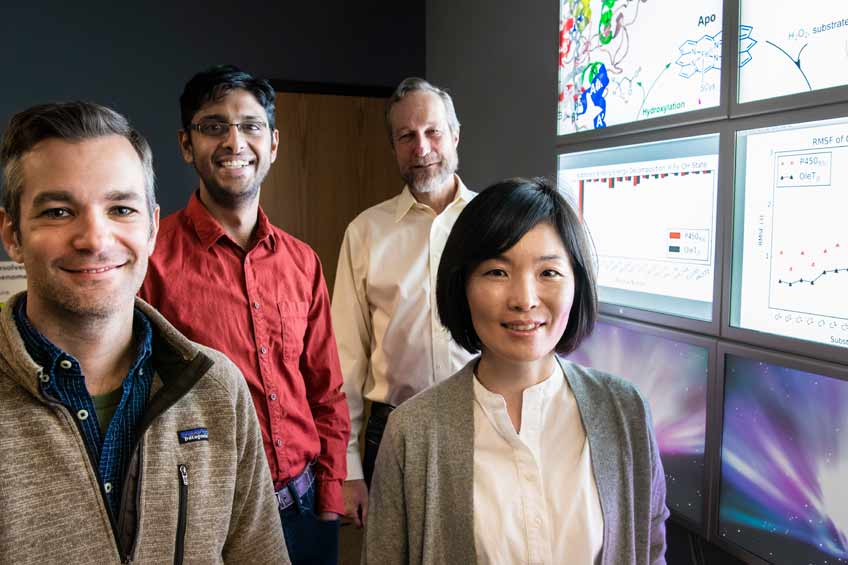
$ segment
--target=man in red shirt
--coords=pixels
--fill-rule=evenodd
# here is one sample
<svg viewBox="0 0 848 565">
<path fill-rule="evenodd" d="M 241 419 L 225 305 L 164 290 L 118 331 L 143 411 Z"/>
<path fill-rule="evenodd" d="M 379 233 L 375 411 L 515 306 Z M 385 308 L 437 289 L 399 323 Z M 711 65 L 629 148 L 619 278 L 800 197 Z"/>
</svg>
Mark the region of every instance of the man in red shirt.
<svg viewBox="0 0 848 565">
<path fill-rule="evenodd" d="M 275 94 L 269 83 L 231 66 L 216 66 L 192 77 L 180 98 L 182 127 L 178 134 L 182 156 L 198 173 L 200 184 L 186 208 L 162 220 L 157 243 L 140 296 L 161 311 L 173 324 L 192 339 L 226 353 L 240 368 L 248 382 L 262 431 L 265 450 L 277 494 L 283 528 L 292 563 L 337 563 L 339 515 L 343 513 L 342 483 L 345 478 L 349 421 L 338 357 L 330 319 L 330 303 L 319 259 L 311 248 L 271 224 L 259 204 L 260 186 L 277 154 L 279 136 L 274 117 Z"/>
</svg>

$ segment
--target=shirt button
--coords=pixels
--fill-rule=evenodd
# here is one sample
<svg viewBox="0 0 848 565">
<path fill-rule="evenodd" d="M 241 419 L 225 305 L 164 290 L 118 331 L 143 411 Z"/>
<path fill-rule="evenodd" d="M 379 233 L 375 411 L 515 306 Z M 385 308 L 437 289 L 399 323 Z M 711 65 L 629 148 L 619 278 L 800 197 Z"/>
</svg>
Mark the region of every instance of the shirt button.
<svg viewBox="0 0 848 565">
<path fill-rule="evenodd" d="M 82 409 L 75 413 L 80 421 L 86 421 L 89 416 L 88 410 Z"/>
<path fill-rule="evenodd" d="M 254 301 L 253 303 L 253 307 L 255 310 L 259 310 L 260 309 L 260 305 L 258 301 Z"/>
<path fill-rule="evenodd" d="M 50 380 L 50 375 L 46 373 L 43 372 L 39 374 L 39 380 L 44 383 L 48 383 Z"/>
<path fill-rule="evenodd" d="M 143 376 L 144 373 L 142 368 L 141 367 L 138 371 L 138 376 Z"/>
<path fill-rule="evenodd" d="M 277 400 L 277 395 L 275 393 L 271 393 L 269 397 L 270 397 L 270 400 L 275 401 Z"/>
<path fill-rule="evenodd" d="M 111 482 L 106 482 L 104 485 L 104 489 L 107 494 L 111 493 L 113 488 Z"/>
<path fill-rule="evenodd" d="M 260 353 L 263 355 L 267 353 L 267 348 L 265 346 L 261 346 L 260 349 Z"/>
<path fill-rule="evenodd" d="M 62 369 L 69 369 L 72 367 L 72 363 L 68 360 L 66 359 L 62 359 L 59 364 Z"/>
<path fill-rule="evenodd" d="M 281 447 L 283 443 L 283 441 L 279 438 L 275 440 L 275 444 L 277 447 Z"/>
</svg>

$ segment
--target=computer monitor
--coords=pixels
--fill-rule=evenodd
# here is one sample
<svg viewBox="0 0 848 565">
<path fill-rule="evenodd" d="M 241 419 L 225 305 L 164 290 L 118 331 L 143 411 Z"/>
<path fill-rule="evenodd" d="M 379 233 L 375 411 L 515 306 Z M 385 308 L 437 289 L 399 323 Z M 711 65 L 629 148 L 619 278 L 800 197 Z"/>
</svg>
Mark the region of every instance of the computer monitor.
<svg viewBox="0 0 848 565">
<path fill-rule="evenodd" d="M 622 377 L 634 383 L 649 403 L 666 478 L 668 507 L 677 515 L 699 528 L 703 526 L 705 471 L 705 445 L 708 386 L 712 345 L 705 339 L 605 317 L 577 350 L 567 356 L 571 361 Z"/>
<path fill-rule="evenodd" d="M 736 137 L 736 153 L 732 274 L 730 301 L 730 323 L 732 327 L 841 348 L 848 348 L 848 301 L 845 290 L 848 286 L 848 233 L 845 228 L 848 200 L 848 118 L 833 119 L 739 131 Z"/>
<path fill-rule="evenodd" d="M 848 563 L 848 436 L 848 369 L 837 367 L 819 369 L 761 357 L 721 352 L 725 374 L 718 541 L 778 565 Z"/>
<path fill-rule="evenodd" d="M 718 180 L 719 133 L 692 137 L 563 154 L 558 158 L 558 184 L 560 189 L 574 201 L 594 240 L 599 262 L 598 274 L 599 300 L 605 303 L 705 321 L 712 320 L 715 271 L 716 207 Z"/>
<path fill-rule="evenodd" d="M 809 0 L 790 9 L 782 9 L 771 0 L 740 0 L 740 29 L 738 79 L 738 103 L 744 103 L 797 93 L 808 92 L 848 84 L 848 17 L 844 2 L 832 0 Z"/>
<path fill-rule="evenodd" d="M 559 135 L 715 107 L 719 105 L 722 57 L 722 0 L 708 0 L 677 2 L 616 2 L 608 0 L 560 0 L 560 25 L 558 67 L 559 86 L 557 119 Z"/>
</svg>

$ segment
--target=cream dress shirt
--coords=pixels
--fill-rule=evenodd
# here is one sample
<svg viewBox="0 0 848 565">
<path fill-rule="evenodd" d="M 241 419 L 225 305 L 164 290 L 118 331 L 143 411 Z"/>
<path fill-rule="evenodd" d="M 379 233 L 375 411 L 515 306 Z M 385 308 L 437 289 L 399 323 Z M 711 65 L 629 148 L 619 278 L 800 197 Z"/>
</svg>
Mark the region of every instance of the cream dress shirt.
<svg viewBox="0 0 848 565">
<path fill-rule="evenodd" d="M 340 253 L 332 301 L 333 328 L 338 346 L 351 423 L 347 460 L 348 480 L 363 479 L 358 437 L 363 424 L 364 398 L 397 406 L 418 392 L 450 376 L 462 368 L 473 356 L 454 342 L 438 318 L 435 295 L 437 270 L 447 238 L 459 214 L 475 195 L 456 176 L 458 188 L 453 201 L 438 215 L 429 207 L 418 202 L 407 187 L 397 196 L 364 211 L 347 227 Z"/>
<path fill-rule="evenodd" d="M 475 544 L 479 564 L 505 565 L 522 564 L 568 565 L 592 564 L 603 547 L 603 518 L 596 484 L 591 465 L 589 445 L 574 396 L 566 382 L 561 368 L 558 363 L 553 374 L 546 380 L 524 391 L 520 432 L 516 432 L 507 412 L 506 402 L 502 396 L 488 390 L 474 377 L 474 478 L 473 507 Z"/>
</svg>

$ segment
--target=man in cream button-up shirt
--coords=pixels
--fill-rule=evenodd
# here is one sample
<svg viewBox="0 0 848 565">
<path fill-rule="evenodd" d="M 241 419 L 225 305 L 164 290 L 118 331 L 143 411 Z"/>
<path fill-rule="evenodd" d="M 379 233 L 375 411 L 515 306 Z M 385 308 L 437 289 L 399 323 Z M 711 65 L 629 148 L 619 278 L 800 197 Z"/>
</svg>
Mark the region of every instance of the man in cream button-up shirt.
<svg viewBox="0 0 848 565">
<path fill-rule="evenodd" d="M 456 218 L 474 195 L 457 176 L 459 125 L 450 95 L 420 78 L 408 78 L 400 83 L 388 104 L 386 118 L 393 151 L 405 186 L 399 195 L 364 211 L 347 228 L 341 248 L 332 303 L 332 316 L 352 425 L 347 462 L 348 473 L 344 488 L 346 513 L 360 528 L 367 514 L 367 488 L 385 422 L 391 408 L 462 368 L 471 356 L 453 342 L 441 324 L 435 306 L 436 277 L 442 251 Z M 359 434 L 363 424 L 364 399 L 372 401 L 372 412 L 366 430 L 365 461 L 360 461 Z"/>
</svg>

